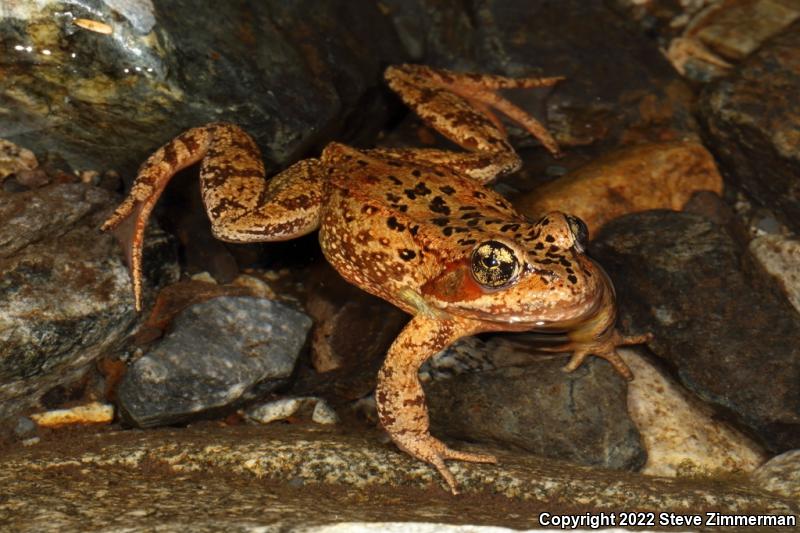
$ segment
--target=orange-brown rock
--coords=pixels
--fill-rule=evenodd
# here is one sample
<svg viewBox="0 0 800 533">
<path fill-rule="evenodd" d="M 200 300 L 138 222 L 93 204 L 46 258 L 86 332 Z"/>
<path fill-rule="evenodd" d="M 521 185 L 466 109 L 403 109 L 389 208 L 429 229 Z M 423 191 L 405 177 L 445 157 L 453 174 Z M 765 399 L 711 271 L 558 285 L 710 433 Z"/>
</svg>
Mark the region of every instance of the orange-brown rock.
<svg viewBox="0 0 800 533">
<path fill-rule="evenodd" d="M 592 236 L 607 222 L 625 214 L 654 209 L 681 210 L 693 193 L 706 189 L 721 195 L 722 189 L 722 180 L 711 154 L 700 144 L 693 142 L 670 142 L 629 147 L 611 153 L 556 180 L 539 187 L 516 200 L 515 207 L 521 212 L 533 218 L 557 210 L 576 215 L 586 222 Z"/>
</svg>

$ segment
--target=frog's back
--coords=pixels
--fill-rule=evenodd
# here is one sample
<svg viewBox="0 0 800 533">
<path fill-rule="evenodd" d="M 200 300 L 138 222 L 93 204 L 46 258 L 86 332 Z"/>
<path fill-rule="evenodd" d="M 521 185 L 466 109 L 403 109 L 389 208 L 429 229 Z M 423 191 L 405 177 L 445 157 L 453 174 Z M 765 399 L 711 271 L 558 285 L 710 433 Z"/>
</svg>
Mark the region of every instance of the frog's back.
<svg viewBox="0 0 800 533">
<path fill-rule="evenodd" d="M 473 247 L 489 233 L 512 233 L 526 224 L 505 199 L 474 180 L 442 166 L 404 160 L 387 150 L 363 151 L 333 143 L 324 151 L 323 161 L 329 168 L 328 199 L 321 226 L 320 241 L 327 258 L 345 278 L 369 291 L 402 307 L 408 307 L 397 302 L 396 295 L 410 289 L 415 290 L 440 272 L 448 263 L 460 260 L 470 254 Z"/>
</svg>

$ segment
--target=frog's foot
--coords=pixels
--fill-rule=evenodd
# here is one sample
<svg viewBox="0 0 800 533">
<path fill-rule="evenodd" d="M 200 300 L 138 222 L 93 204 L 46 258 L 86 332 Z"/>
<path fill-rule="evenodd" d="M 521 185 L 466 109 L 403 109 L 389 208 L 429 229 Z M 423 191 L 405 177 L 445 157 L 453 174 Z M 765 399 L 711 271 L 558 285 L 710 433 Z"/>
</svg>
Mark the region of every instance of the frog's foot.
<svg viewBox="0 0 800 533">
<path fill-rule="evenodd" d="M 451 491 L 456 496 L 459 492 L 455 478 L 443 460 L 456 460 L 480 463 L 497 463 L 497 459 L 494 455 L 465 452 L 452 449 L 428 433 L 409 433 L 391 436 L 401 450 L 418 459 L 426 462 L 435 467 L 439 473 L 445 480 Z"/>
<path fill-rule="evenodd" d="M 513 152 L 501 122 L 493 111 L 498 111 L 527 130 L 555 156 L 560 156 L 560 151 L 557 142 L 542 124 L 523 110 L 501 96 L 497 90 L 543 87 L 551 86 L 564 78 L 560 77 L 530 78 L 517 79 L 500 76 L 462 73 L 433 69 L 426 66 L 409 64 L 390 67 L 386 70 L 385 76 L 391 88 L 426 122 L 441 133 L 467 150 L 486 153 Z"/>
<path fill-rule="evenodd" d="M 582 364 L 589 355 L 595 355 L 607 360 L 619 374 L 629 381 L 633 380 L 634 376 L 631 370 L 617 352 L 616 347 L 620 346 L 642 344 L 652 341 L 653 335 L 650 333 L 634 336 L 622 336 L 615 329 L 612 334 L 606 339 L 593 341 L 594 342 L 583 344 L 575 343 L 569 347 L 573 348 L 572 356 L 569 361 L 562 369 L 566 372 L 573 372 Z"/>
<path fill-rule="evenodd" d="M 448 459 L 477 462 L 497 462 L 493 456 L 453 450 L 429 434 L 429 420 L 424 393 L 418 375 L 420 365 L 427 359 L 462 336 L 474 333 L 476 325 L 467 321 L 457 320 L 419 314 L 408 323 L 391 346 L 379 373 L 375 396 L 380 423 L 400 449 L 421 460 L 433 465 L 444 478 L 453 493 L 457 494 L 457 486 L 453 475 L 443 462 Z"/>
</svg>

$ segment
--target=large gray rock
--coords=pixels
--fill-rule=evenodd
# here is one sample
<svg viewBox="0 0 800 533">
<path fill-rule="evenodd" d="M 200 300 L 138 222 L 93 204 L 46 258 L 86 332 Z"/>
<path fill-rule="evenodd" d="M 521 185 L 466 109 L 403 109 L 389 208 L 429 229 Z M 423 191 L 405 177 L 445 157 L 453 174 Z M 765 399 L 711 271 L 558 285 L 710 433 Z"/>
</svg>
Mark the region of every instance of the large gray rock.
<svg viewBox="0 0 800 533">
<path fill-rule="evenodd" d="M 797 106 L 797 96 L 800 92 L 800 21 L 782 34 L 772 39 L 760 50 L 740 65 L 736 72 L 707 88 L 701 99 L 701 115 L 707 128 L 707 144 L 717 157 L 731 182 L 743 189 L 758 202 L 770 209 L 795 231 L 800 231 L 800 113 Z"/>
<path fill-rule="evenodd" d="M 774 453 L 800 446 L 800 316 L 774 285 L 774 281 L 754 265 L 744 249 L 738 247 L 724 229 L 697 215 L 662 211 L 652 211 L 623 217 L 612 222 L 603 229 L 590 249 L 595 258 L 606 269 L 616 285 L 623 327 L 631 332 L 651 331 L 655 336 L 649 348 L 670 364 L 684 385 L 755 435 Z"/>
<path fill-rule="evenodd" d="M 311 324 L 311 318 L 276 301 L 247 297 L 219 297 L 187 308 L 175 319 L 172 332 L 132 365 L 123 379 L 118 392 L 119 407 L 124 418 L 139 427 L 149 427 L 184 422 L 202 415 L 214 414 L 216 410 L 237 405 L 244 401 L 268 392 L 285 383 L 290 376 Z"/>
<path fill-rule="evenodd" d="M 128 274 L 118 245 L 111 236 L 100 232 L 100 225 L 118 199 L 108 191 L 83 184 L 61 184 L 13 194 L 0 193 L 0 422 L 33 405 L 48 389 L 75 380 L 97 358 L 122 342 L 136 322 Z M 164 284 L 177 276 L 174 249 L 164 234 L 151 231 L 145 249 L 147 286 Z"/>
<path fill-rule="evenodd" d="M 566 460 L 580 464 L 617 469 L 636 470 L 644 464 L 646 456 L 639 434 L 628 414 L 626 405 L 627 391 L 626 382 L 606 362 L 592 358 L 576 372 L 565 374 L 562 369 L 567 360 L 566 356 L 535 355 L 533 347 L 515 343 L 503 337 L 495 337 L 485 342 L 472 337 L 435 358 L 428 367 L 433 375 L 445 373 L 443 367 L 454 368 L 445 361 L 451 357 L 473 367 L 483 367 L 483 371 L 458 373 L 449 379 L 438 379 L 425 385 L 431 416 L 432 432 L 472 442 L 480 442 L 524 450 L 540 456 Z"/>
<path fill-rule="evenodd" d="M 348 127 L 361 123 L 347 120 L 356 110 L 369 126 L 364 129 L 375 133 L 384 116 L 377 90 L 384 65 L 402 61 L 403 53 L 390 24 L 381 14 L 376 4 L 367 0 L 249 2 L 241 0 L 214 3 L 93 0 L 67 3 L 57 0 L 30 2 L 14 0 L 0 5 L 0 41 L 4 43 L 4 69 L 0 84 L 0 135 L 38 151 L 53 149 L 62 152 L 74 168 L 113 168 L 126 173 L 135 169 L 156 147 L 187 128 L 218 119 L 238 123 L 254 135 L 270 163 L 283 165 Z M 91 25 L 86 20 L 103 23 Z"/>
</svg>

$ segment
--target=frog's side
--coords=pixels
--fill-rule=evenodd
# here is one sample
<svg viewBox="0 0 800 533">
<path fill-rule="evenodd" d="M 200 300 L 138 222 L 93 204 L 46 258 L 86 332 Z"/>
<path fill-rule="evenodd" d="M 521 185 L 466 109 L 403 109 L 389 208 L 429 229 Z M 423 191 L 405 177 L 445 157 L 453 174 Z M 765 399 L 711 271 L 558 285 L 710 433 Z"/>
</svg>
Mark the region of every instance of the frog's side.
<svg viewBox="0 0 800 533">
<path fill-rule="evenodd" d="M 144 163 L 128 197 L 103 228 L 115 228 L 126 246 L 133 279 L 136 308 L 141 308 L 141 251 L 146 220 L 165 185 L 177 171 L 200 160 L 203 199 L 216 237 L 233 242 L 286 240 L 317 230 L 325 256 L 346 280 L 402 308 L 414 317 L 391 346 L 379 375 L 376 397 L 380 421 L 400 449 L 435 466 L 455 493 L 457 484 L 444 459 L 495 462 L 493 456 L 455 451 L 430 435 L 424 396 L 417 375 L 421 363 L 460 337 L 488 331 L 567 331 L 568 342 L 554 351 L 573 352 L 566 369 L 575 370 L 590 353 L 607 359 L 628 380 L 633 376 L 614 350 L 618 345 L 644 342 L 648 337 L 624 338 L 614 328 L 616 313 L 613 288 L 602 270 L 583 254 L 586 234 L 582 221 L 561 213 L 551 213 L 534 224 L 515 212 L 506 200 L 482 184 L 519 168 L 520 162 L 492 109 L 498 110 L 527 129 L 556 155 L 556 143 L 538 122 L 496 94 L 497 89 L 553 85 L 559 78 L 515 79 L 437 71 L 421 66 L 404 65 L 386 70 L 388 83 L 426 122 L 470 152 L 463 153 L 428 149 L 385 149 L 359 150 L 335 143 L 328 145 L 319 158 L 300 161 L 267 182 L 258 148 L 245 132 L 231 124 L 212 124 L 187 131 L 157 151 Z"/>
</svg>

